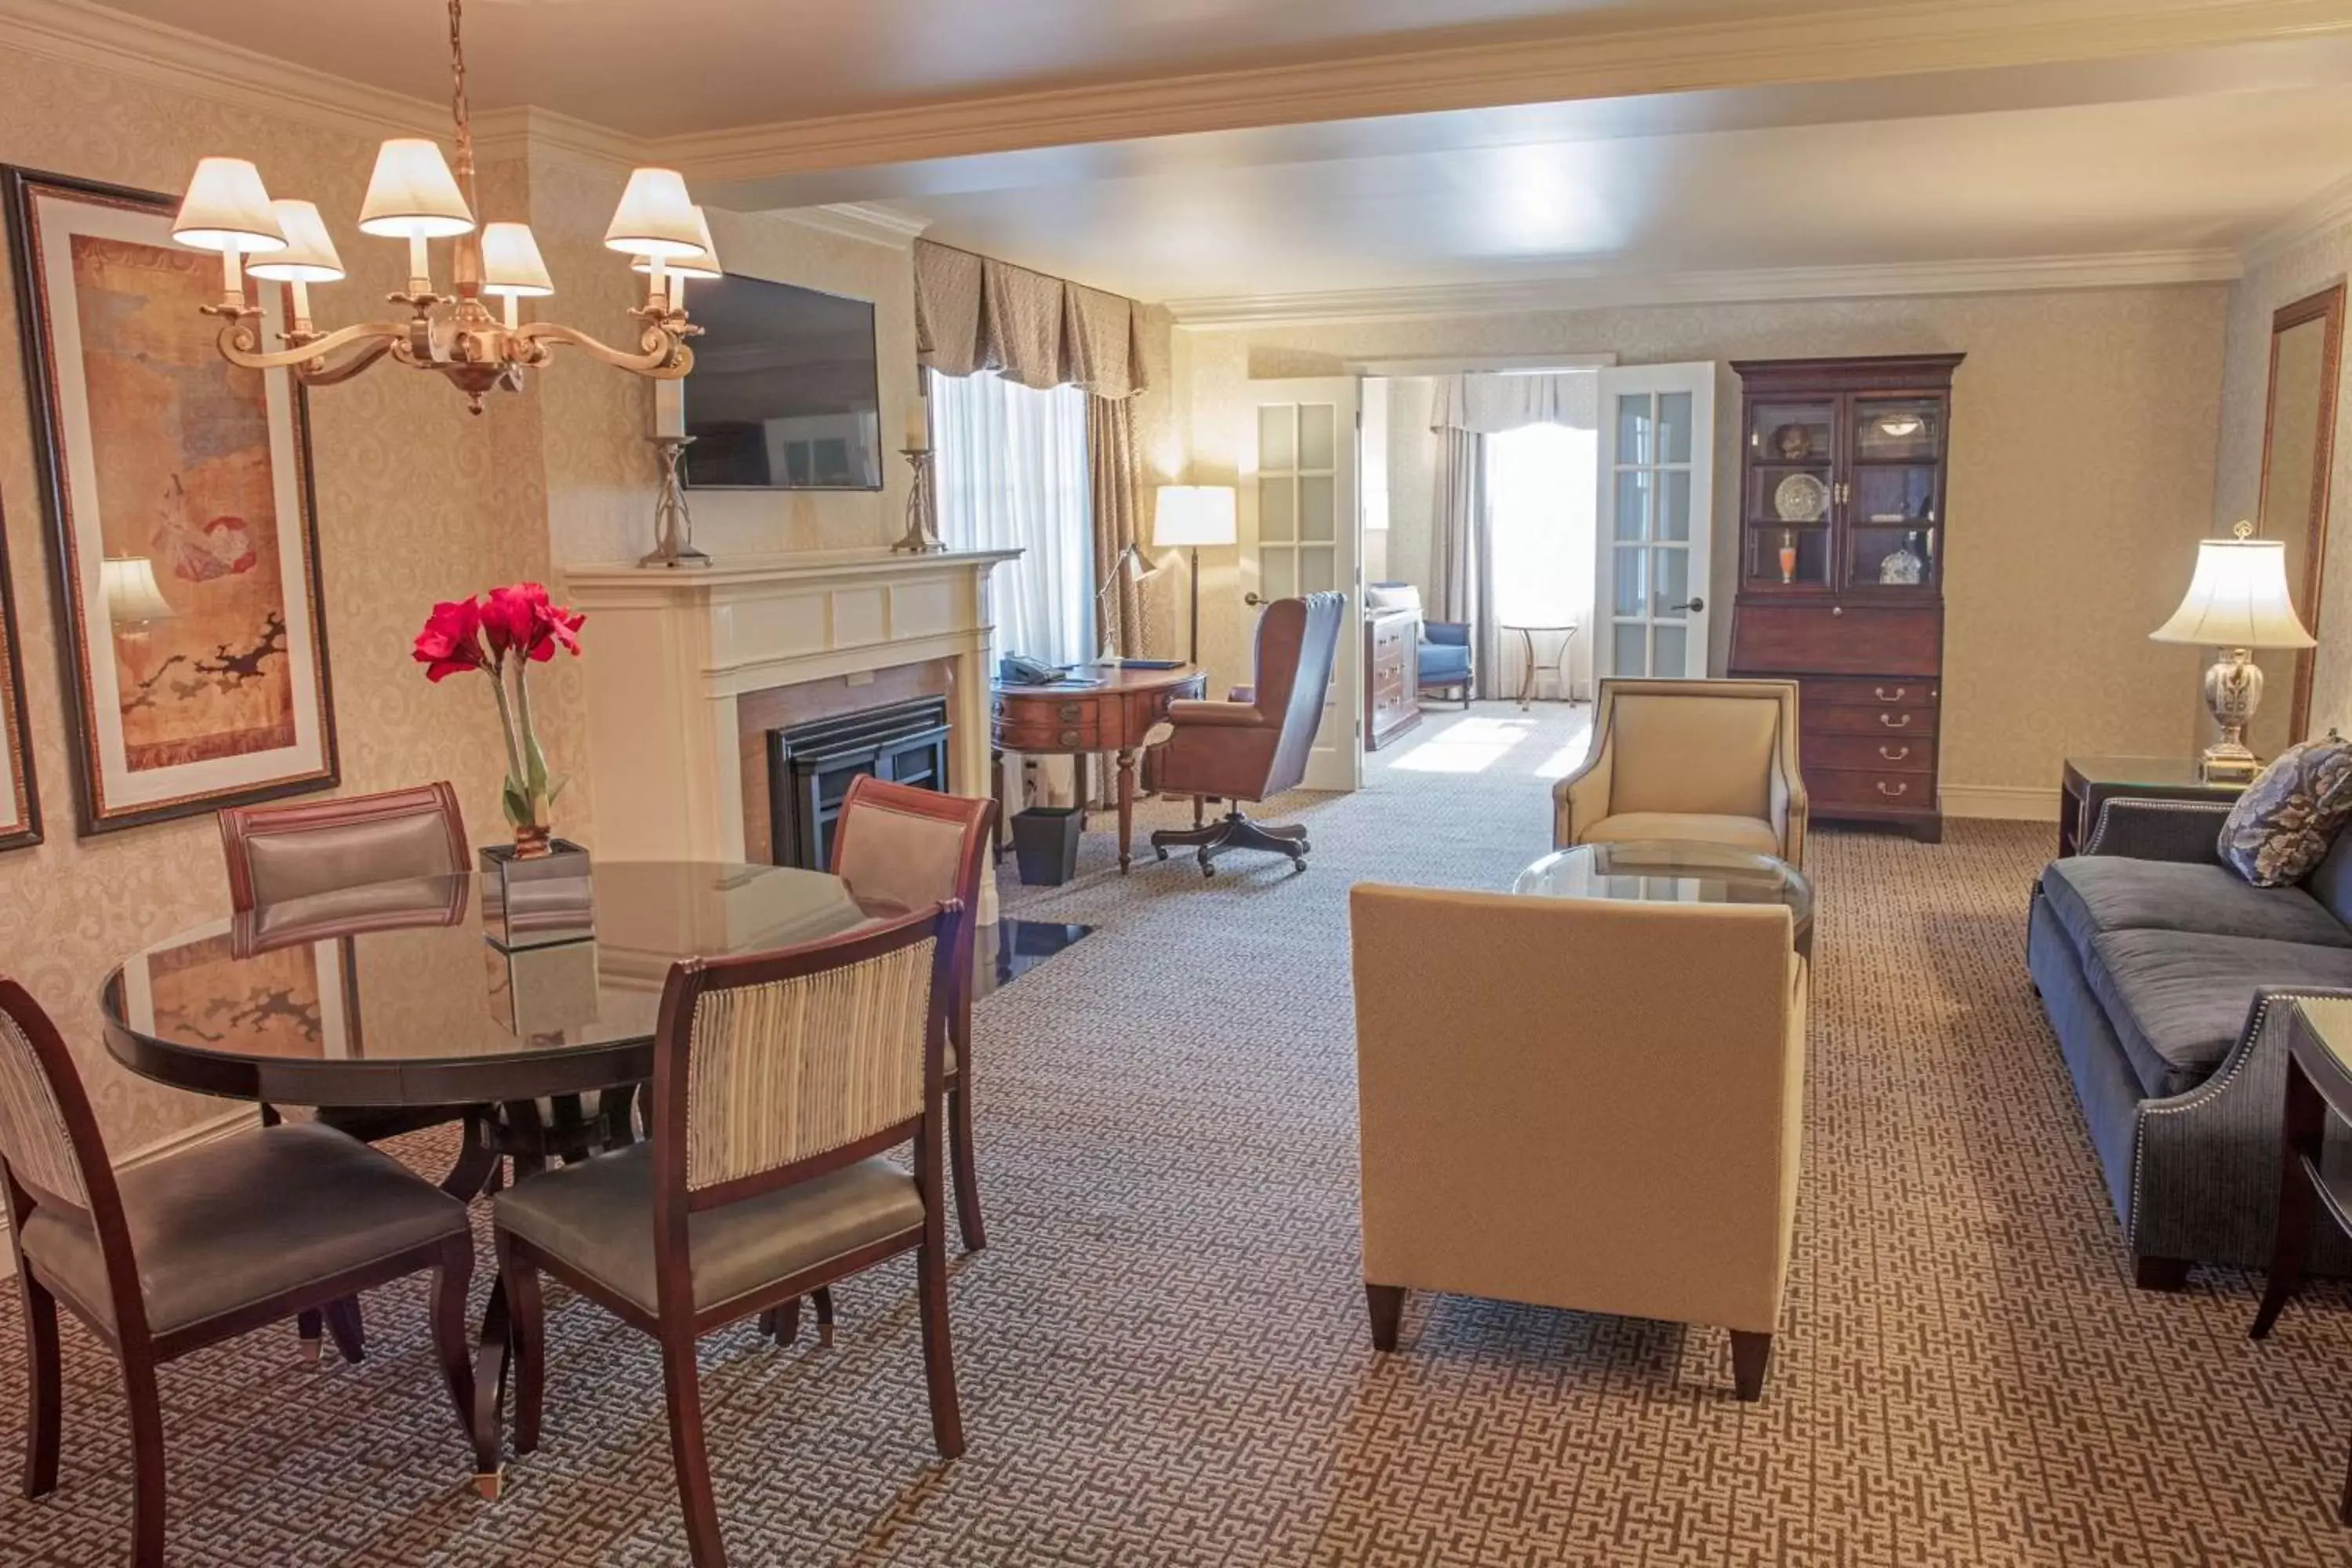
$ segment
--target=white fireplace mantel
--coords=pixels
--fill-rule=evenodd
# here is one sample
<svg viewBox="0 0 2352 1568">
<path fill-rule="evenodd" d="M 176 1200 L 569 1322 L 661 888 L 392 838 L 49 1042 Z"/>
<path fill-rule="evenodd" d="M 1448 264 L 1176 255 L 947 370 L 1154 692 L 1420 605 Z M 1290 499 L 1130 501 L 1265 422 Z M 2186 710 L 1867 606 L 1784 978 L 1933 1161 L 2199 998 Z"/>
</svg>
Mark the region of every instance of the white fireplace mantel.
<svg viewBox="0 0 2352 1568">
<path fill-rule="evenodd" d="M 863 550 L 724 557 L 701 569 L 652 569 L 614 563 L 562 569 L 568 601 L 592 618 L 586 658 L 589 767 L 593 790 L 596 850 L 614 858 L 742 860 L 746 843 L 738 700 L 751 692 L 938 659 L 950 668 L 951 785 L 961 794 L 986 795 L 990 737 L 988 658 L 992 622 L 988 580 L 992 567 L 1020 555 L 1019 550 L 955 551 L 917 555 Z"/>
</svg>

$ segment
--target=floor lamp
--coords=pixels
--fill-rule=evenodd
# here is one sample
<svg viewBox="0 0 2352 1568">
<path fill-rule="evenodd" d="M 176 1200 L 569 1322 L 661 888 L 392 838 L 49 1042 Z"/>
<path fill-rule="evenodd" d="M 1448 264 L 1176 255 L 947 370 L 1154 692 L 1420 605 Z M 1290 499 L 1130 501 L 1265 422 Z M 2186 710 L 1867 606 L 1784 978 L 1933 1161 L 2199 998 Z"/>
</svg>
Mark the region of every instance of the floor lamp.
<svg viewBox="0 0 2352 1568">
<path fill-rule="evenodd" d="M 1189 551 L 1191 601 L 1189 662 L 1200 663 L 1200 586 L 1199 549 L 1203 546 L 1230 546 L 1237 542 L 1235 489 L 1228 486 L 1160 486 L 1157 491 L 1152 543 L 1158 549 L 1182 547 Z"/>
</svg>

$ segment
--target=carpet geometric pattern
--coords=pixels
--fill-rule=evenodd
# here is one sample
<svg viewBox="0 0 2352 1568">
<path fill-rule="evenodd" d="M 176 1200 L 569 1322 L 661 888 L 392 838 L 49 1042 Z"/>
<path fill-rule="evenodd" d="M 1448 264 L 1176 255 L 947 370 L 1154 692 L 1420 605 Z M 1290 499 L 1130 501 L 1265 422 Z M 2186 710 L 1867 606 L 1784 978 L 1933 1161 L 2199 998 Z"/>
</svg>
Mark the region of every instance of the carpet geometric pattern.
<svg viewBox="0 0 2352 1568">
<path fill-rule="evenodd" d="M 1496 889 L 1549 844 L 1548 782 L 1581 755 L 1584 710 L 1492 705 L 1427 723 L 1375 760 L 1360 794 L 1276 803 L 1314 837 L 1309 869 L 1236 855 L 1209 881 L 1181 859 L 1116 876 L 1106 834 L 1089 834 L 1080 879 L 1058 889 L 1005 887 L 1007 912 L 1097 926 L 1096 934 L 980 1005 L 974 1050 L 989 1249 L 957 1264 L 950 1291 L 969 1452 L 947 1466 L 930 1449 L 908 1266 L 885 1267 L 843 1289 L 836 1346 L 767 1347 L 747 1325 L 704 1341 L 701 1366 L 720 1511 L 737 1564 L 2342 1564 L 2352 1539 L 2330 1516 L 2352 1429 L 2352 1293 L 2313 1285 L 2263 1346 L 2246 1341 L 2258 1280 L 2201 1268 L 2179 1295 L 2137 1290 L 2063 1071 L 2021 967 L 2026 891 L 2054 836 L 2046 826 L 1953 822 L 1944 844 L 1820 828 L 1808 847 L 1819 895 L 1804 1180 L 1788 1311 L 1762 1404 L 1736 1403 L 1720 1332 L 1458 1299 L 1412 1297 L 1400 1356 L 1370 1353 L 1358 1270 L 1346 889 L 1360 879 Z M 425 1345 L 421 1288 L 372 1293 L 368 1362 L 301 1371 L 289 1329 L 257 1333 L 163 1370 L 175 1564 L 677 1564 L 684 1562 L 654 1344 L 569 1295 L 551 1292 L 548 1433 L 494 1506 L 478 1502 Z M 61 1488 L 40 1504 L 0 1495 L 0 1563 L 113 1564 L 127 1552 L 130 1499 L 122 1409 L 110 1359 L 70 1327 Z M 14 1292 L 0 1308 L 0 1413 L 24 1407 Z M 443 1157 L 427 1134 L 399 1147 L 421 1169 Z"/>
</svg>

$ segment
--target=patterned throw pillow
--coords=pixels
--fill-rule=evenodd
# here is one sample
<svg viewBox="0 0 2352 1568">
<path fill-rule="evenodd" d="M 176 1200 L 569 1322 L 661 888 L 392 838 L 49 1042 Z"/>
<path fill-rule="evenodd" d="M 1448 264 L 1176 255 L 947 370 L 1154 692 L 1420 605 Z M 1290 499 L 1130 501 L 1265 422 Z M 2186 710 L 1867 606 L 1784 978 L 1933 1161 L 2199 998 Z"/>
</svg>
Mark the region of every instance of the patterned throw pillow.
<svg viewBox="0 0 2352 1568">
<path fill-rule="evenodd" d="M 2277 887 L 2297 882 L 2323 859 L 2352 812 L 2352 746 L 2332 731 L 2325 738 L 2296 744 L 2280 754 L 2253 782 L 2230 810 L 2220 834 L 2217 847 L 2221 859 L 2255 887 Z"/>
</svg>

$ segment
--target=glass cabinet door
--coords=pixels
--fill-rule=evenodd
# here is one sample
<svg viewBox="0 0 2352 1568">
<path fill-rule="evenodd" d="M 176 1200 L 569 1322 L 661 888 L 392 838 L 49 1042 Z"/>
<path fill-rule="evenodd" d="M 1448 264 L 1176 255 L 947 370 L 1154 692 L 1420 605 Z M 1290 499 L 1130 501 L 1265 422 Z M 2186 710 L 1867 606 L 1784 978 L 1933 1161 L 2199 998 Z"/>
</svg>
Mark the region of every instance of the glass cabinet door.
<svg viewBox="0 0 2352 1568">
<path fill-rule="evenodd" d="M 1943 504 L 1939 483 L 1944 451 L 1946 412 L 1942 398 L 1909 396 L 1854 396 L 1851 401 L 1849 480 L 1841 500 L 1845 526 L 1844 583 L 1850 589 L 1933 589 L 1939 583 Z"/>
<path fill-rule="evenodd" d="M 1747 411 L 1748 475 L 1743 500 L 1743 584 L 1762 588 L 1827 589 L 1832 583 L 1832 528 L 1834 460 L 1838 423 L 1835 399 L 1776 398 L 1750 401 Z"/>
</svg>

